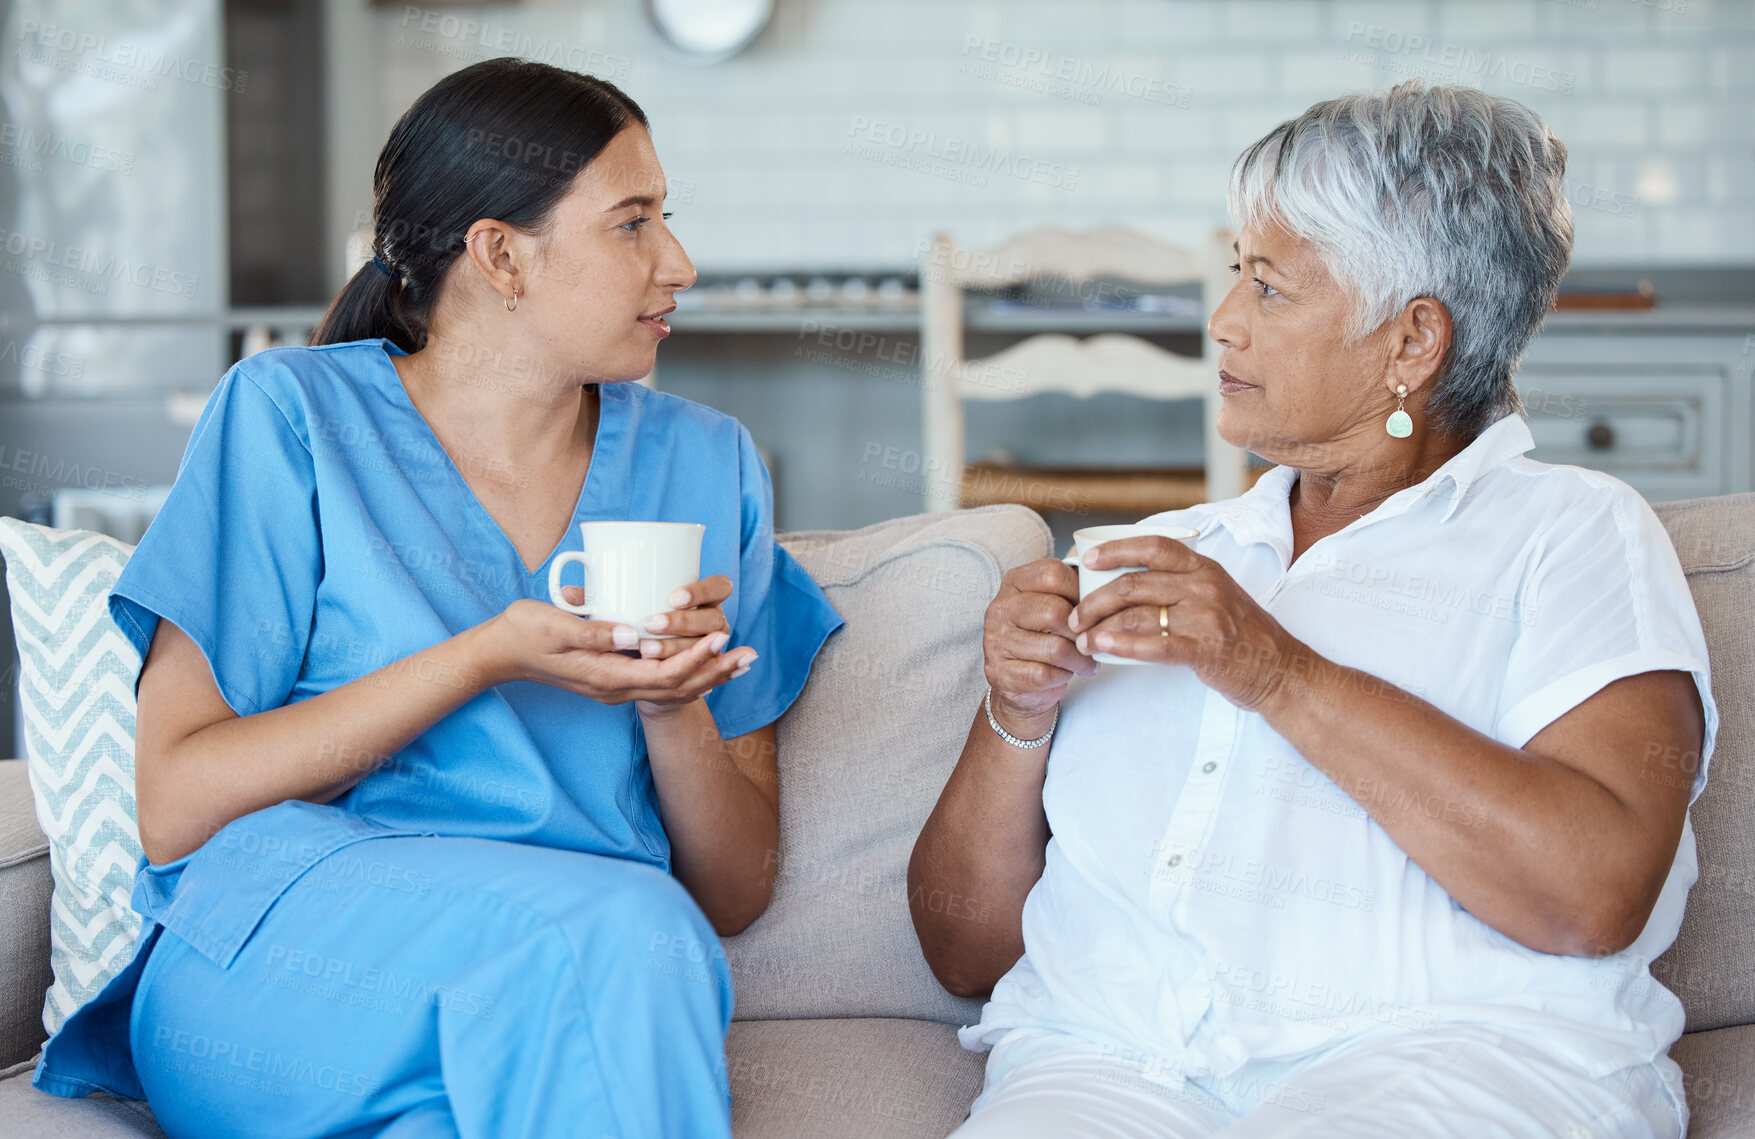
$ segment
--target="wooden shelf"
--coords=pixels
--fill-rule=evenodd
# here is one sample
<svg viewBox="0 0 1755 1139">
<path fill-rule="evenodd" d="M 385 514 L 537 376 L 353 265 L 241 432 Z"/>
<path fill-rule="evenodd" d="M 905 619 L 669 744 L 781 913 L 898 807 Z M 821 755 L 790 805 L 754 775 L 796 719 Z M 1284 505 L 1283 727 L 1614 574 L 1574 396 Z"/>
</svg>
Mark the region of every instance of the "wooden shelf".
<svg viewBox="0 0 1755 1139">
<path fill-rule="evenodd" d="M 964 469 L 958 504 L 968 507 L 1001 504 L 1023 504 L 1044 513 L 1057 512 L 1145 516 L 1162 511 L 1185 508 L 1207 501 L 1203 468 L 1048 468 L 972 463 Z M 1251 466 L 1246 478 L 1251 486 L 1265 469 Z"/>
</svg>

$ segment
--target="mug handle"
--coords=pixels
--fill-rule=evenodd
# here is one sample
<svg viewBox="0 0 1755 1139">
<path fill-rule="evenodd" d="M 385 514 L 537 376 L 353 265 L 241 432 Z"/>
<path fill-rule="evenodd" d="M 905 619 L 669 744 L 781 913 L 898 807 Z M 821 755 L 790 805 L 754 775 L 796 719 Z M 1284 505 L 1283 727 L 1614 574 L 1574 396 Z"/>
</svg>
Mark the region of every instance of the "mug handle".
<svg viewBox="0 0 1755 1139">
<path fill-rule="evenodd" d="M 590 616 L 591 610 L 588 592 L 585 604 L 576 606 L 565 601 L 561 593 L 560 575 L 563 567 L 576 560 L 586 572 L 588 582 L 590 574 L 590 553 L 580 550 L 562 552 L 551 563 L 548 578 L 548 592 L 552 604 L 569 612 L 582 616 Z"/>
</svg>

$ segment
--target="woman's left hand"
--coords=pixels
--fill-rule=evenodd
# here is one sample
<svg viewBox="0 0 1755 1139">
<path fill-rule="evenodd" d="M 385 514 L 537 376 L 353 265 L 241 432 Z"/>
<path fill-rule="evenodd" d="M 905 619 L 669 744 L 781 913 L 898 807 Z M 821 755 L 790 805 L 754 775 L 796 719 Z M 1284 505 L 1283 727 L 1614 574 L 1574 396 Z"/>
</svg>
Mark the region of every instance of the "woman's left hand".
<svg viewBox="0 0 1755 1139">
<path fill-rule="evenodd" d="M 1203 682 L 1240 707 L 1257 710 L 1283 688 L 1288 678 L 1314 665 L 1316 656 L 1267 612 L 1219 565 L 1174 540 L 1155 535 L 1109 541 L 1085 552 L 1084 565 L 1095 570 L 1144 565 L 1143 571 L 1126 573 L 1080 601 L 1067 620 L 1083 653 L 1105 652 L 1142 661 L 1189 665 Z"/>
<path fill-rule="evenodd" d="M 732 631 L 721 606 L 733 592 L 732 582 L 726 575 L 714 575 L 679 588 L 671 597 L 672 610 L 648 618 L 638 645 L 638 653 L 642 658 L 665 660 L 689 649 L 703 637 L 715 633 Z M 575 605 L 583 605 L 585 596 L 583 589 L 576 586 L 564 586 L 561 592 L 564 599 Z"/>
</svg>

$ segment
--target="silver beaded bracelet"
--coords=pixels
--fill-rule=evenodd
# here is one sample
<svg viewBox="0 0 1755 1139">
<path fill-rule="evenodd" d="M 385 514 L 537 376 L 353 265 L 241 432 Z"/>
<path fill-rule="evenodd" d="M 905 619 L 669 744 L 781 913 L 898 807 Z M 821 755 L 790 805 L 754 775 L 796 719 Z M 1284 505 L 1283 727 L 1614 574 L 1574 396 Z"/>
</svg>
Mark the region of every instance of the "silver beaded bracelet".
<svg viewBox="0 0 1755 1139">
<path fill-rule="evenodd" d="M 1047 732 L 1037 739 L 1031 740 L 1023 740 L 1011 734 L 1002 727 L 994 716 L 991 705 L 992 690 L 989 686 L 984 702 L 984 707 L 988 721 L 993 731 L 1006 742 L 1012 746 L 1024 749 L 1035 749 L 1044 746 L 1050 742 L 1058 722 L 1059 707 L 1055 709 L 1054 718 Z"/>
</svg>

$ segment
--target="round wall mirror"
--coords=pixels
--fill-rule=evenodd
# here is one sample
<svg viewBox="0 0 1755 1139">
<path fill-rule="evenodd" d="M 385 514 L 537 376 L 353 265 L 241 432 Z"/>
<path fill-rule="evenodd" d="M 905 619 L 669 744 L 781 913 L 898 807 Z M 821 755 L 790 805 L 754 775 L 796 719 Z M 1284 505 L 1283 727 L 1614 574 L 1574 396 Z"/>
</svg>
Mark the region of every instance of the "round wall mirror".
<svg viewBox="0 0 1755 1139">
<path fill-rule="evenodd" d="M 773 0 L 643 0 L 648 21 L 666 43 L 687 61 L 702 64 L 716 63 L 729 58 L 746 48 L 764 28 L 772 13 Z"/>
</svg>

